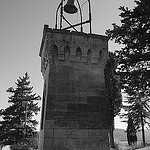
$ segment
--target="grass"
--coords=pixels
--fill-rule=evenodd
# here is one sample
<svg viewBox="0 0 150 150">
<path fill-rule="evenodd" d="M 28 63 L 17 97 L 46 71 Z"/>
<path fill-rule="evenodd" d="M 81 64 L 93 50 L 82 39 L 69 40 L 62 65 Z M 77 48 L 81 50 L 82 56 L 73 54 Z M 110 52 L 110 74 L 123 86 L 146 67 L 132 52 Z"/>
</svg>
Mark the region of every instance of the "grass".
<svg viewBox="0 0 150 150">
<path fill-rule="evenodd" d="M 128 145 L 127 141 L 125 141 L 123 142 L 116 139 L 115 142 L 115 150 L 134 150 L 142 148 L 144 148 L 143 144 L 141 143 L 143 142 L 136 142 L 138 143 L 131 146 L 128 146 Z M 146 146 L 144 147 L 150 146 L 150 143 L 146 143 Z M 112 148 L 112 150 L 113 150 L 113 149 Z"/>
</svg>

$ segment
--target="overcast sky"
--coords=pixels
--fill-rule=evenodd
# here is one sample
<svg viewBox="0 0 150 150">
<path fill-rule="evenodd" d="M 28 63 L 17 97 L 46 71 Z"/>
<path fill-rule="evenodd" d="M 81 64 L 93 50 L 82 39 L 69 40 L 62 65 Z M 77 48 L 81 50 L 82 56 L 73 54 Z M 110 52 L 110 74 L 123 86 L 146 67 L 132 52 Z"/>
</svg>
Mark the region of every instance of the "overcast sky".
<svg viewBox="0 0 150 150">
<path fill-rule="evenodd" d="M 20 76 L 22 77 L 27 71 L 30 77 L 31 84 L 34 88 L 34 92 L 41 96 L 42 96 L 43 84 L 43 79 L 40 70 L 40 61 L 39 52 L 42 36 L 43 28 L 44 24 L 48 25 L 53 29 L 55 25 L 55 15 L 56 9 L 60 2 L 60 0 L 0 0 L 0 109 L 8 107 L 8 102 L 7 104 L 9 94 L 6 93 L 6 89 L 12 86 L 15 86 L 16 79 Z M 112 28 L 112 23 L 120 24 L 120 19 L 119 15 L 120 11 L 118 9 L 119 6 L 128 6 L 129 8 L 133 8 L 134 4 L 133 0 L 91 0 L 92 14 L 92 33 L 97 34 L 105 35 L 105 31 L 110 28 Z M 109 51 L 113 51 L 121 47 L 113 42 L 109 42 Z M 115 124 L 116 128 L 126 128 L 126 124 L 120 123 L 118 116 Z M 85 3 L 82 7 L 85 20 L 87 17 L 87 3 Z M 73 20 L 68 20 L 72 22 L 77 22 L 80 16 L 76 15 Z M 87 0 L 79 0 L 82 5 Z M 85 28 L 85 32 L 88 32 L 88 28 L 89 27 Z M 40 114 L 38 118 L 40 121 Z"/>
</svg>

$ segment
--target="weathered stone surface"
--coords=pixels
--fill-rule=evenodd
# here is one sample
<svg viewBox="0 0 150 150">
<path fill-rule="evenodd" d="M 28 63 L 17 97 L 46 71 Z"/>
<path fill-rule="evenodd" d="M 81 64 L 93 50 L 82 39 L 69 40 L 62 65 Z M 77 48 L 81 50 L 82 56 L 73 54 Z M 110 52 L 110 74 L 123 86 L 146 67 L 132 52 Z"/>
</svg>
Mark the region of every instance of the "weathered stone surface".
<svg viewBox="0 0 150 150">
<path fill-rule="evenodd" d="M 58 30 L 53 30 L 48 28 L 48 26 L 45 26 L 44 31 L 43 38 L 40 51 L 41 63 L 41 69 L 44 79 L 44 85 L 41 128 L 39 150 L 109 150 L 108 133 L 109 126 L 108 121 L 108 108 L 107 106 L 108 102 L 105 97 L 104 72 L 105 65 L 108 57 L 108 37 L 99 35 L 80 33 Z"/>
</svg>

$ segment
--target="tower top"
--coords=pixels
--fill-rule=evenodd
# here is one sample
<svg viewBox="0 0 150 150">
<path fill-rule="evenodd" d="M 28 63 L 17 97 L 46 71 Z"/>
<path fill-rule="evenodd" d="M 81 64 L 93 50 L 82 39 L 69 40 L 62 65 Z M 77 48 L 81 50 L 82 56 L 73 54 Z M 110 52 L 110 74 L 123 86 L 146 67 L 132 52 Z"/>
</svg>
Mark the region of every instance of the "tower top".
<svg viewBox="0 0 150 150">
<path fill-rule="evenodd" d="M 56 41 L 62 41 L 66 39 L 70 39 L 75 40 L 76 38 L 76 40 L 81 37 L 82 37 L 82 38 L 87 40 L 87 44 L 90 46 L 91 46 L 97 43 L 99 45 L 106 45 L 103 47 L 107 47 L 108 49 L 108 43 L 109 37 L 104 35 L 93 34 L 89 33 L 78 32 L 66 30 L 56 29 L 49 28 L 49 26 L 48 25 L 44 25 L 43 34 L 40 50 L 40 51 L 39 55 L 41 56 L 42 51 L 45 44 L 44 43 L 50 39 L 47 37 L 51 36 L 50 37 L 55 35 L 59 35 L 59 39 L 56 39 Z M 55 41 L 51 41 L 51 43 L 53 42 Z"/>
</svg>

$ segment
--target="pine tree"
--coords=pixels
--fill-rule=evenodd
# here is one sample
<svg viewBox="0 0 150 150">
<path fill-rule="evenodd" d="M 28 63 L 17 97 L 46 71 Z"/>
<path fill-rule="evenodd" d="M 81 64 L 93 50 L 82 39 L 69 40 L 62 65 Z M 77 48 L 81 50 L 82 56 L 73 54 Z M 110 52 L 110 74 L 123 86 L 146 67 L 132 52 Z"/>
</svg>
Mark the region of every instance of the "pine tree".
<svg viewBox="0 0 150 150">
<path fill-rule="evenodd" d="M 113 24 L 113 28 L 112 30 L 108 29 L 106 33 L 113 41 L 114 39 L 116 43 L 123 44 L 124 46 L 120 51 L 116 51 L 119 65 L 118 66 L 118 70 L 120 77 L 122 85 L 122 89 L 129 95 L 128 98 L 128 102 L 130 106 L 129 108 L 131 115 L 135 115 L 134 118 L 135 123 L 136 127 L 134 128 L 142 128 L 143 138 L 143 143 L 145 146 L 144 127 L 148 122 L 149 116 L 145 115 L 149 109 L 148 105 L 148 101 L 150 101 L 150 37 L 150 1 L 148 0 L 135 0 L 135 7 L 129 11 L 128 7 L 120 7 L 121 13 L 120 12 L 121 20 L 121 25 L 119 26 L 115 24 Z"/>
<path fill-rule="evenodd" d="M 109 107 L 108 105 L 109 111 L 109 120 L 111 128 L 110 129 L 110 143 L 112 148 L 116 147 L 115 146 L 114 141 L 113 130 L 114 132 L 114 117 L 120 112 L 122 104 L 122 102 L 121 89 L 119 83 L 119 79 L 117 75 L 116 69 L 117 65 L 117 61 L 115 59 L 115 53 L 109 52 L 109 58 L 106 64 L 104 72 L 105 78 L 105 85 L 107 98 L 109 102 Z"/>
<path fill-rule="evenodd" d="M 143 143 L 145 146 L 145 137 L 144 126 L 146 123 L 149 127 L 150 126 L 150 122 L 149 121 L 150 117 L 148 111 L 149 113 L 150 108 L 149 103 L 149 96 L 148 96 L 140 91 L 138 93 L 134 93 L 132 89 L 132 94 L 128 95 L 127 100 L 126 102 L 125 100 L 123 107 L 125 111 L 126 112 L 121 115 L 121 116 L 127 118 L 128 118 L 129 115 L 131 119 L 132 119 L 134 127 L 136 131 L 140 131 L 142 128 L 142 133 Z M 125 122 L 129 123 L 129 122 L 125 120 Z"/>
<path fill-rule="evenodd" d="M 0 121 L 0 140 L 4 145 L 23 144 L 27 143 L 30 141 L 28 139 L 36 134 L 36 126 L 38 123 L 34 118 L 33 120 L 33 116 L 37 114 L 40 109 L 38 106 L 38 102 L 35 101 L 40 100 L 40 96 L 36 96 L 36 94 L 31 94 L 33 93 L 32 89 L 34 88 L 32 87 L 30 87 L 30 83 L 28 74 L 26 72 L 24 77 L 19 77 L 19 78 L 15 84 L 16 84 L 16 88 L 11 87 L 7 89 L 7 92 L 11 94 L 10 98 L 9 96 L 8 99 L 8 103 L 11 105 L 4 109 L 0 110 L 0 116 L 2 117 L 2 121 Z"/>
</svg>

